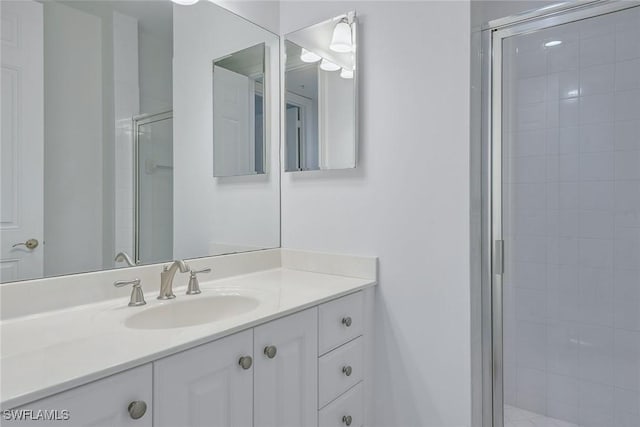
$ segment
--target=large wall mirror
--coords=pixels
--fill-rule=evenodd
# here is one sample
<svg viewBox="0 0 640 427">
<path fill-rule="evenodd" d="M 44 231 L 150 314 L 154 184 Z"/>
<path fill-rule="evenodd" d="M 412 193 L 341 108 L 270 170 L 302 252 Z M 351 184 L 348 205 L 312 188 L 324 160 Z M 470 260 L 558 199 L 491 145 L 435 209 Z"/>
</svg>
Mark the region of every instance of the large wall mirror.
<svg viewBox="0 0 640 427">
<path fill-rule="evenodd" d="M 6 282 L 123 267 L 129 264 L 144 264 L 276 247 L 280 246 L 279 187 L 279 171 L 279 37 L 207 0 L 188 6 L 165 0 L 130 1 L 64 0 L 0 1 L 2 19 L 1 195 L 0 239 L 2 252 L 0 262 L 1 282 Z M 216 122 L 214 110 L 230 112 L 235 101 L 214 88 L 212 65 L 244 76 L 245 115 L 235 129 L 248 137 L 232 141 L 232 133 Z M 218 151 L 217 142 L 229 149 Z"/>
<path fill-rule="evenodd" d="M 353 11 L 318 24 L 285 35 L 285 90 L 284 109 L 285 171 L 299 171 L 325 169 L 343 169 L 356 167 L 358 138 L 357 89 L 356 15 Z"/>
</svg>

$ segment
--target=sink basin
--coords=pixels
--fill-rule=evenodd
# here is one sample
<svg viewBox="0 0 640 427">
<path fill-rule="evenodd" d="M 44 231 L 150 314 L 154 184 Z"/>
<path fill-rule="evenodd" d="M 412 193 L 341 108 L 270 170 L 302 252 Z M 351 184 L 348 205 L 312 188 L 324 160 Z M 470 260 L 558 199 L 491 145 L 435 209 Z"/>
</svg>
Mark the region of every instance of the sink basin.
<svg viewBox="0 0 640 427">
<path fill-rule="evenodd" d="M 202 295 L 183 297 L 179 300 L 172 300 L 132 315 L 125 320 L 125 325 L 130 328 L 137 329 L 169 329 L 200 325 L 221 320 L 249 312 L 258 307 L 259 303 L 258 299 L 249 296 L 234 294 L 219 294 L 211 296 Z"/>
</svg>

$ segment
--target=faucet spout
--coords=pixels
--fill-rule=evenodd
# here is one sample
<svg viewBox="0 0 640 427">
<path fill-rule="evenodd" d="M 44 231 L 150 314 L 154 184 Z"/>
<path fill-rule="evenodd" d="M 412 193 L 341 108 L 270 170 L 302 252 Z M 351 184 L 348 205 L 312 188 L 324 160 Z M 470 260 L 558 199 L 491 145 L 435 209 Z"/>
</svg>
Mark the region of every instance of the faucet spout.
<svg viewBox="0 0 640 427">
<path fill-rule="evenodd" d="M 161 280 L 160 293 L 158 299 L 163 300 L 172 299 L 176 297 L 172 289 L 174 276 L 178 270 L 182 273 L 185 273 L 190 271 L 189 267 L 184 261 L 180 260 L 176 260 L 169 266 L 164 266 L 161 275 Z"/>
<path fill-rule="evenodd" d="M 136 266 L 136 264 L 126 252 L 122 251 L 117 254 L 114 259 L 115 262 L 119 262 L 123 261 L 129 266 Z"/>
</svg>

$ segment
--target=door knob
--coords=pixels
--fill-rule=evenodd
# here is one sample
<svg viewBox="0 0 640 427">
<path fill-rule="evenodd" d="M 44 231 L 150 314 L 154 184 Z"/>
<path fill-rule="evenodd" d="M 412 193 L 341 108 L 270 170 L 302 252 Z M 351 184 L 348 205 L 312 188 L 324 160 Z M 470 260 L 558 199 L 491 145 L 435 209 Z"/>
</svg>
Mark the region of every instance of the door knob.
<svg viewBox="0 0 640 427">
<path fill-rule="evenodd" d="M 36 239 L 30 238 L 32 239 L 28 239 L 26 242 L 13 244 L 12 247 L 25 246 L 29 249 L 31 250 L 36 248 L 39 244 L 38 240 Z"/>
<path fill-rule="evenodd" d="M 132 401 L 128 406 L 128 411 L 132 419 L 138 419 L 145 415 L 147 409 L 147 405 L 146 402 L 142 401 Z"/>
</svg>

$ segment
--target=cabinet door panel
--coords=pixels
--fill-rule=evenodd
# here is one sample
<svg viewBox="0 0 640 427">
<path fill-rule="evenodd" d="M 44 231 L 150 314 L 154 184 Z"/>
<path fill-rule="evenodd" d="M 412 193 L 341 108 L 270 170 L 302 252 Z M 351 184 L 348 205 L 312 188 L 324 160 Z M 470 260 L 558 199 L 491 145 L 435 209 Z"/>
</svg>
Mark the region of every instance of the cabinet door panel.
<svg viewBox="0 0 640 427">
<path fill-rule="evenodd" d="M 27 419 L 10 421 L 3 412 L 2 425 L 31 426 L 80 426 L 84 427 L 111 426 L 152 427 L 152 366 L 148 364 L 52 396 L 20 407 L 13 411 L 14 417 L 27 417 Z M 140 418 L 135 420 L 129 415 L 128 406 L 132 401 L 144 401 L 147 406 L 146 413 Z"/>
<path fill-rule="evenodd" d="M 317 420 L 317 309 L 313 308 L 254 328 L 255 367 L 254 400 L 254 427 L 316 427 Z M 264 349 L 269 346 L 275 346 L 277 350 L 275 356 L 271 358 L 264 354 Z"/>
<path fill-rule="evenodd" d="M 154 363 L 154 397 L 157 401 L 154 412 L 154 426 L 180 427 L 246 427 L 252 425 L 253 391 L 253 367 L 245 370 L 239 364 L 239 358 L 253 355 L 253 332 L 249 330 L 222 339 L 166 358 Z"/>
</svg>

